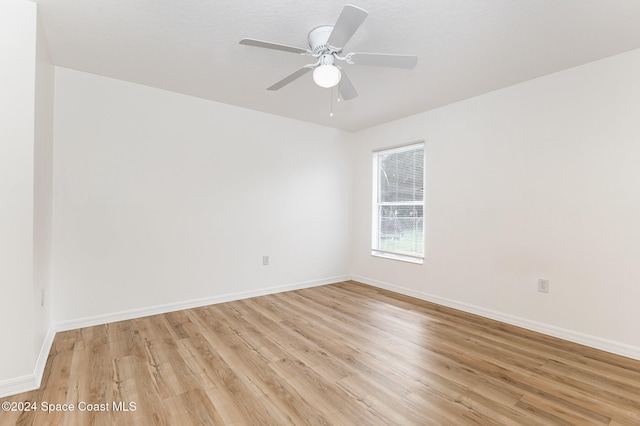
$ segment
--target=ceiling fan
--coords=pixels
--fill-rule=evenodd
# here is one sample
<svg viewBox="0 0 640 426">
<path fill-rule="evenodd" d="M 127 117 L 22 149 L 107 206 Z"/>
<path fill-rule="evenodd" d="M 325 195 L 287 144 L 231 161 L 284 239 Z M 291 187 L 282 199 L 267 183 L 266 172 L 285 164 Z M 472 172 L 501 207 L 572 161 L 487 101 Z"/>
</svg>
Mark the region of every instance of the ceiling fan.
<svg viewBox="0 0 640 426">
<path fill-rule="evenodd" d="M 403 68 L 410 69 L 416 66 L 418 57 L 411 55 L 406 55 L 352 52 L 342 56 L 343 48 L 367 17 L 369 13 L 358 7 L 348 4 L 343 9 L 334 26 L 321 26 L 314 29 L 308 34 L 309 49 L 265 41 L 246 38 L 241 40 L 240 44 L 308 55 L 318 59 L 315 63 L 306 65 L 266 89 L 269 90 L 277 90 L 292 82 L 312 70 L 314 82 L 321 87 L 328 88 L 338 85 L 341 96 L 345 101 L 357 97 L 358 93 L 342 68 L 336 64 L 336 60 L 343 61 L 348 64 Z"/>
</svg>

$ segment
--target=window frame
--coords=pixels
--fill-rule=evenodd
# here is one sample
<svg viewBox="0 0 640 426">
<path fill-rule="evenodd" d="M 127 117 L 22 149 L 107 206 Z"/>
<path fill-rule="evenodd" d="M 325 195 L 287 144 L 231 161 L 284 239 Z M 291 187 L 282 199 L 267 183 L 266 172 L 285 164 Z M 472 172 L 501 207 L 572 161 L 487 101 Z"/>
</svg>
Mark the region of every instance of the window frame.
<svg viewBox="0 0 640 426">
<path fill-rule="evenodd" d="M 372 150 L 372 214 L 371 255 L 377 257 L 403 261 L 413 263 L 422 264 L 424 260 L 425 238 L 424 222 L 425 200 L 425 195 L 424 191 L 426 178 L 426 157 L 424 153 L 425 147 L 425 141 L 419 140 L 405 144 Z M 379 180 L 380 176 L 379 159 L 380 155 L 399 153 L 413 150 L 422 148 L 423 156 L 423 172 L 422 181 L 423 195 L 421 201 L 410 201 L 380 202 L 380 184 Z M 414 206 L 418 206 L 422 208 L 422 216 L 423 220 L 422 233 L 422 253 L 410 253 L 380 249 L 379 244 L 380 225 L 379 216 L 379 211 L 382 206 L 393 206 L 391 205 Z"/>
</svg>

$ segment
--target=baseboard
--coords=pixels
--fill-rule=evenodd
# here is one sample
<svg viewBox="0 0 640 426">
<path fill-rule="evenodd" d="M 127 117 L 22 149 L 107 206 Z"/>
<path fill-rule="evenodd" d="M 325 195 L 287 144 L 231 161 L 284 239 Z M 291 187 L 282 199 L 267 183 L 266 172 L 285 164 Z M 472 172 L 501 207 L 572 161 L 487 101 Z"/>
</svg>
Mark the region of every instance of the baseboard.
<svg viewBox="0 0 640 426">
<path fill-rule="evenodd" d="M 36 379 L 36 389 L 40 387 L 41 382 L 49 355 L 52 347 L 56 332 L 53 327 L 50 327 L 41 348 L 36 364 L 34 372 Z"/>
<path fill-rule="evenodd" d="M 36 376 L 35 374 L 30 374 L 23 376 L 19 377 L 1 381 L 0 384 L 0 398 L 2 398 L 16 394 L 33 390 L 38 388 Z"/>
<path fill-rule="evenodd" d="M 55 335 L 53 328 L 50 328 L 41 347 L 34 371 L 34 373 L 27 375 L 2 381 L 0 381 L 0 399 L 12 395 L 13 395 L 38 389 L 40 386 L 47 360 L 49 354 L 52 346 Z"/>
<path fill-rule="evenodd" d="M 349 280 L 357 281 L 383 289 L 481 316 L 594 348 L 634 359 L 640 360 L 640 348 L 625 344 L 534 321 L 465 303 L 413 290 L 361 276 L 337 276 L 328 278 L 223 295 L 131 310 L 59 322 L 50 327 L 43 343 L 34 369 L 34 373 L 16 378 L 0 381 L 0 398 L 37 389 L 40 387 L 47 359 L 51 349 L 56 332 L 109 323 L 119 321 L 232 301 L 329 284 Z"/>
<path fill-rule="evenodd" d="M 349 280 L 350 276 L 345 275 L 278 286 L 199 299 L 142 308 L 102 315 L 58 322 L 52 326 L 46 336 L 37 359 L 34 373 L 27 375 L 6 380 L 0 382 L 0 398 L 34 390 L 39 388 L 41 383 L 48 356 L 52 346 L 56 332 L 103 324 L 170 312 L 244 299 L 260 296 L 330 284 Z"/>
<path fill-rule="evenodd" d="M 107 314 L 62 321 L 54 323 L 54 329 L 57 331 L 63 331 L 104 324 L 165 313 L 194 308 L 266 295 L 324 285 L 349 280 L 350 276 L 345 275 L 284 285 L 222 295 L 173 303 L 123 311 Z"/>
<path fill-rule="evenodd" d="M 622 343 L 542 323 L 469 304 L 421 292 L 361 276 L 351 276 L 352 280 L 401 294 L 477 315 L 561 339 L 629 358 L 640 360 L 640 348 Z"/>
</svg>

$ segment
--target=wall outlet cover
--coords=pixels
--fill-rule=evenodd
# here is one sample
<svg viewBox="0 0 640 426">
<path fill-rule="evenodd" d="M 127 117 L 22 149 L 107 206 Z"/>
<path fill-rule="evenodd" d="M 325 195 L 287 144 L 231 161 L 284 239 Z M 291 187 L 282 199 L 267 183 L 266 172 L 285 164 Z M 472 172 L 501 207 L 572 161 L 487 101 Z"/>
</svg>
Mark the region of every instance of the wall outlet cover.
<svg viewBox="0 0 640 426">
<path fill-rule="evenodd" d="M 548 293 L 549 291 L 549 280 L 547 279 L 539 278 L 538 281 L 538 290 L 539 292 Z"/>
</svg>

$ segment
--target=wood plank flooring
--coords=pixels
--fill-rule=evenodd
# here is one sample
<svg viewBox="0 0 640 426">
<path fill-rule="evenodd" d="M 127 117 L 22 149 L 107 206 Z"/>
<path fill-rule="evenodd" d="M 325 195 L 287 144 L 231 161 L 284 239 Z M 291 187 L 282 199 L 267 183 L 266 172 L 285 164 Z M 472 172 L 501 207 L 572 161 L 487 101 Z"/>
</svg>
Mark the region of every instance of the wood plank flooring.
<svg viewBox="0 0 640 426">
<path fill-rule="evenodd" d="M 640 425 L 640 362 L 567 342 L 354 282 L 335 284 L 57 333 L 40 389 L 0 400 L 11 403 L 35 403 L 35 411 L 0 411 L 0 425 L 326 425 L 494 425 Z M 73 404 L 73 411 L 61 405 L 48 412 L 49 404 Z"/>
</svg>

